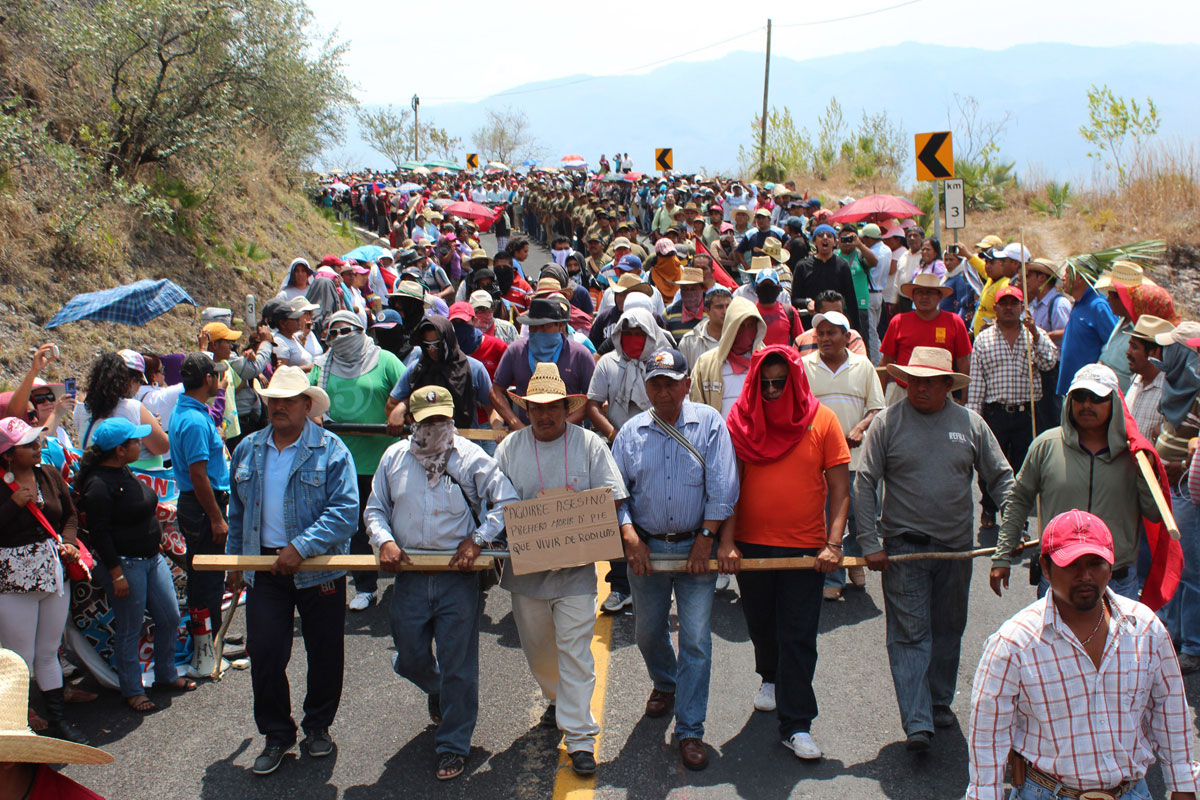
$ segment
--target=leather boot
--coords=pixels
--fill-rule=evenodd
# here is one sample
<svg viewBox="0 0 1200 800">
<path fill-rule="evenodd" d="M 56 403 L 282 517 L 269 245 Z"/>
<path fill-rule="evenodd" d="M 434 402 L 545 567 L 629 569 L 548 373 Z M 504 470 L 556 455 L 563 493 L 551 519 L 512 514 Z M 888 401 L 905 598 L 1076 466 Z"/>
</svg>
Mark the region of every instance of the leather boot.
<svg viewBox="0 0 1200 800">
<path fill-rule="evenodd" d="M 43 691 L 49 725 L 44 734 L 53 737 L 79 744 L 88 744 L 87 737 L 77 728 L 66 720 L 64 691 L 61 687 L 57 689 Z"/>
</svg>

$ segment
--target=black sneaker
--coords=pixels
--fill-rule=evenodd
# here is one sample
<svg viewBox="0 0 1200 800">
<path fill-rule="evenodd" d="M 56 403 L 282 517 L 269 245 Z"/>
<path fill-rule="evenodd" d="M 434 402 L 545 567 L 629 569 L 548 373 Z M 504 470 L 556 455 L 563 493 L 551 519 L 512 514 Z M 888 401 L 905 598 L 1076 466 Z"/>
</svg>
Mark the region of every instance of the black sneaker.
<svg viewBox="0 0 1200 800">
<path fill-rule="evenodd" d="M 928 751 L 931 747 L 932 733 L 928 731 L 915 731 L 907 736 L 906 743 L 906 749 L 911 752 L 918 753 L 923 753 Z"/>
<path fill-rule="evenodd" d="M 540 726 L 547 728 L 557 728 L 556 713 L 556 704 L 550 703 L 540 719 Z"/>
<path fill-rule="evenodd" d="M 569 754 L 572 764 L 572 769 L 577 775 L 584 776 L 588 776 L 592 775 L 596 772 L 597 766 L 593 753 L 586 751 L 576 751 Z"/>
<path fill-rule="evenodd" d="M 301 747 L 306 750 L 308 755 L 315 758 L 324 757 L 333 753 L 335 745 L 331 737 L 326 729 L 315 729 L 308 732 L 307 736 L 301 741 Z"/>
<path fill-rule="evenodd" d="M 934 726 L 940 728 L 950 727 L 956 724 L 957 718 L 950 706 L 946 705 L 933 705 L 932 710 L 932 718 Z"/>
<path fill-rule="evenodd" d="M 253 774 L 267 776 L 277 770 L 290 746 L 284 746 L 280 744 L 268 743 L 260 755 L 256 758 L 252 768 Z"/>
</svg>

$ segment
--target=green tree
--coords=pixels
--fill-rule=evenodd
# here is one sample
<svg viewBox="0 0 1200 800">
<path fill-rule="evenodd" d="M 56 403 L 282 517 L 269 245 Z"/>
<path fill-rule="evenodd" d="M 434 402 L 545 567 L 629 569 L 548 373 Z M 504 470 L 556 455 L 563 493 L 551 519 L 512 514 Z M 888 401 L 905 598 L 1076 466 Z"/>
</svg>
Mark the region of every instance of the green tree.
<svg viewBox="0 0 1200 800">
<path fill-rule="evenodd" d="M 361 107 L 357 113 L 361 134 L 366 143 L 390 160 L 395 166 L 414 157 L 417 151 L 414 141 L 413 113 L 410 109 L 388 106 L 372 110 Z M 420 122 L 419 127 L 420 152 L 426 156 L 448 159 L 453 157 L 462 145 L 461 139 L 452 136 L 430 122 Z"/>
<path fill-rule="evenodd" d="M 1094 149 L 1087 154 L 1105 167 L 1106 171 L 1114 168 L 1122 185 L 1127 184 L 1129 163 L 1140 157 L 1145 141 L 1156 134 L 1161 122 L 1156 105 L 1150 97 L 1145 98 L 1145 111 L 1135 99 L 1117 96 L 1107 85 L 1098 88 L 1093 84 L 1087 92 L 1088 106 L 1088 122 L 1080 128 L 1080 134 Z"/>
<path fill-rule="evenodd" d="M 819 120 L 815 146 L 812 151 L 812 171 L 821 180 L 827 179 L 832 168 L 845 153 L 843 147 L 847 134 L 847 129 L 841 107 L 836 98 L 832 98 Z"/>
<path fill-rule="evenodd" d="M 542 146 L 532 132 L 532 126 L 525 112 L 510 106 L 503 109 L 490 109 L 486 111 L 484 124 L 472 134 L 473 146 L 489 161 L 500 161 L 510 166 L 518 166 L 525 160 L 542 157 Z"/>
<path fill-rule="evenodd" d="M 761 116 L 756 116 L 751 124 L 753 144 L 749 146 L 739 146 L 738 159 L 743 172 L 756 174 L 763 180 L 781 180 L 788 174 L 806 170 L 811 158 L 811 146 L 806 132 L 797 127 L 789 109 L 771 107 L 768 116 L 765 159 L 759 149 Z"/>
</svg>

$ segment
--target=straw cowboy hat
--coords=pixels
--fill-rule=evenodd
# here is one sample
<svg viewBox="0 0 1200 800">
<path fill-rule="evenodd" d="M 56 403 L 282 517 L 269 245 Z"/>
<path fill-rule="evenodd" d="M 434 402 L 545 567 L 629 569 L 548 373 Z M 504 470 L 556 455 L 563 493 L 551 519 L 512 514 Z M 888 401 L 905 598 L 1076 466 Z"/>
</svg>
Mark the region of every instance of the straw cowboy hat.
<svg viewBox="0 0 1200 800">
<path fill-rule="evenodd" d="M 529 403 L 538 404 L 545 404 L 563 400 L 568 400 L 568 414 L 576 412 L 587 403 L 586 395 L 567 395 L 565 384 L 560 375 L 557 365 L 549 362 L 539 362 L 528 383 L 526 395 L 522 396 L 510 390 L 509 394 L 514 403 L 526 410 Z"/>
<path fill-rule="evenodd" d="M 761 249 L 763 254 L 777 263 L 784 263 L 788 257 L 784 255 L 782 245 L 779 239 L 772 237 L 768 237 L 764 242 Z"/>
<path fill-rule="evenodd" d="M 931 273 L 921 273 L 914 276 L 913 281 L 901 285 L 900 292 L 904 297 L 912 298 L 912 293 L 914 288 L 930 288 L 937 289 L 941 292 L 943 297 L 947 297 L 953 294 L 953 289 L 943 285 L 940 279 L 935 275 Z"/>
<path fill-rule="evenodd" d="M 700 268 L 690 267 L 686 267 L 681 270 L 681 275 L 679 279 L 673 282 L 678 286 L 703 285 L 704 281 L 703 276 L 703 272 Z"/>
<path fill-rule="evenodd" d="M 622 294 L 628 292 L 632 292 L 644 294 L 648 296 L 652 296 L 652 291 L 649 284 L 642 280 L 640 276 L 629 273 L 625 273 L 620 278 L 612 289 L 614 294 Z"/>
<path fill-rule="evenodd" d="M 113 762 L 113 757 L 103 750 L 50 737 L 37 735 L 28 726 L 28 687 L 30 674 L 28 667 L 22 658 L 12 650 L 0 649 L 0 762 L 39 763 L 105 764 Z"/>
<path fill-rule="evenodd" d="M 1129 288 L 1153 282 L 1146 278 L 1142 266 L 1130 261 L 1120 260 L 1113 262 L 1111 269 L 1099 277 L 1093 287 L 1099 294 L 1119 285 Z"/>
<path fill-rule="evenodd" d="M 751 261 L 750 268 L 743 271 L 750 274 L 756 274 L 765 269 L 773 269 L 777 263 L 768 256 L 763 255 L 761 256 L 752 256 Z"/>
<path fill-rule="evenodd" d="M 255 389 L 263 399 L 275 398 L 279 399 L 307 395 L 312 399 L 312 407 L 309 413 L 310 418 L 320 417 L 329 410 L 330 400 L 325 391 L 317 386 L 309 384 L 307 374 L 298 366 L 282 366 L 277 369 L 266 389 Z"/>
<path fill-rule="evenodd" d="M 1150 314 L 1142 314 L 1136 322 L 1130 336 L 1148 342 L 1156 343 L 1159 335 L 1170 336 L 1175 329 L 1175 325 L 1166 320 Z"/>
<path fill-rule="evenodd" d="M 908 365 L 889 364 L 886 368 L 889 375 L 902 382 L 914 377 L 951 377 L 953 381 L 951 391 L 962 389 L 970 383 L 969 376 L 954 371 L 952 358 L 950 352 L 944 348 L 920 346 L 913 349 Z"/>
</svg>

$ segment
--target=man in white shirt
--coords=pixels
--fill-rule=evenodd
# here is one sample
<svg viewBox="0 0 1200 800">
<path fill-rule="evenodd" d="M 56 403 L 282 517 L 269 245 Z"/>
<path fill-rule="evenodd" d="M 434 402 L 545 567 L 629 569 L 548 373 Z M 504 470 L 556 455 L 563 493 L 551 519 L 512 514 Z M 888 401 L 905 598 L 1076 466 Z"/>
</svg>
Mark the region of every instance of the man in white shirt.
<svg viewBox="0 0 1200 800">
<path fill-rule="evenodd" d="M 868 309 L 870 324 L 868 350 L 876 364 L 878 364 L 880 343 L 879 328 L 882 315 L 885 289 L 889 284 L 892 274 L 892 250 L 882 241 L 882 231 L 878 225 L 871 223 L 864 226 L 859 233 L 859 237 L 876 257 L 876 263 L 871 272 L 871 288 Z"/>
</svg>

